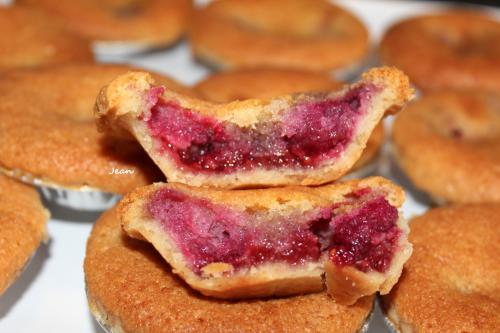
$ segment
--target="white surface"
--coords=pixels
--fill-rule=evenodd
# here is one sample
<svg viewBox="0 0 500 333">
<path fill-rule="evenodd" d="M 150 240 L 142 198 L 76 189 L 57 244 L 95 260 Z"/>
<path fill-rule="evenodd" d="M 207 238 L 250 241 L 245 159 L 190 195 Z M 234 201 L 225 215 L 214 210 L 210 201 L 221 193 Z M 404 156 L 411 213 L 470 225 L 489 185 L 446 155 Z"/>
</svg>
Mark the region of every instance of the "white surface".
<svg viewBox="0 0 500 333">
<path fill-rule="evenodd" d="M 97 216 L 96 214 L 78 213 L 60 210 L 53 210 L 53 216 L 59 218 L 51 220 L 49 225 L 50 243 L 41 247 L 22 276 L 6 293 L 0 300 L 0 332 L 66 332 L 79 333 L 102 332 L 89 313 L 86 302 L 82 264 L 84 256 L 86 239 Z M 127 57 L 104 57 L 100 60 L 130 63 L 167 74 L 187 84 L 192 84 L 209 73 L 208 69 L 192 61 L 187 44 L 183 42 L 168 50 Z M 398 19 L 437 8 L 436 4 L 412 2 L 381 1 L 369 0 L 361 1 L 338 1 L 355 12 L 364 20 L 372 34 L 375 43 L 388 25 Z M 426 210 L 425 198 L 410 188 L 398 170 L 394 168 L 388 160 L 384 158 L 381 171 L 409 189 L 408 198 L 403 210 L 407 218 Z M 381 319 L 380 314 L 376 313 L 370 325 L 369 332 L 388 332 Z"/>
</svg>

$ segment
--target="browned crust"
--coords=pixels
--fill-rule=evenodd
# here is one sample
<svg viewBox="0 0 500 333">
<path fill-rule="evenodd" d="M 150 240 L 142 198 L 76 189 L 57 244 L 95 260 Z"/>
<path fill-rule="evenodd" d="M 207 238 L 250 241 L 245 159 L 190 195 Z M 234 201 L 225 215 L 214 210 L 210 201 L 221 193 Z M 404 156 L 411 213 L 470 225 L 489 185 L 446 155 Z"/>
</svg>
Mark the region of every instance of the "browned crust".
<svg viewBox="0 0 500 333">
<path fill-rule="evenodd" d="M 195 13 L 189 36 L 194 54 L 198 57 L 214 65 L 221 67 L 255 67 L 262 66 L 327 70 L 343 68 L 359 64 L 368 53 L 368 32 L 360 20 L 346 10 L 327 1 L 319 0 L 301 0 L 297 1 L 277 0 L 223 0 L 213 2 Z"/>
<path fill-rule="evenodd" d="M 280 168 L 276 170 L 256 169 L 235 172 L 228 174 L 211 174 L 197 173 L 181 170 L 170 157 L 159 153 L 144 123 L 137 118 L 148 114 L 151 106 L 149 93 L 155 81 L 146 73 L 131 73 L 119 77 L 101 91 L 96 104 L 96 115 L 98 124 L 101 128 L 121 134 L 125 131 L 132 133 L 167 177 L 171 181 L 185 183 L 196 186 L 211 186 L 225 188 L 235 188 L 259 186 L 300 185 L 317 185 L 337 179 L 345 174 L 359 158 L 372 131 L 386 112 L 395 112 L 403 107 L 406 102 L 413 97 L 413 91 L 410 87 L 408 79 L 402 72 L 394 68 L 383 67 L 372 69 L 365 73 L 362 80 L 337 92 L 330 93 L 328 97 L 337 97 L 361 84 L 373 84 L 381 90 L 369 101 L 368 112 L 363 118 L 351 143 L 346 148 L 343 154 L 333 162 L 326 162 L 313 170 Z M 216 104 L 180 95 L 167 89 L 160 98 L 169 101 L 173 101 L 194 112 L 215 118 L 220 121 L 230 122 L 242 127 L 248 127 L 260 122 L 273 120 L 280 121 L 280 113 L 299 101 L 318 98 L 313 94 L 286 95 L 272 99 L 253 99 L 222 104 Z"/>
<path fill-rule="evenodd" d="M 473 90 L 469 91 L 445 91 L 429 94 L 411 105 L 396 120 L 393 127 L 393 139 L 397 160 L 416 186 L 442 201 L 467 203 L 468 202 L 500 202 L 500 131 L 500 115 L 498 111 L 500 104 L 500 98 L 494 94 L 488 94 Z"/>
<path fill-rule="evenodd" d="M 93 62 L 93 57 L 92 52 L 88 41 L 66 30 L 64 26 L 57 24 L 42 13 L 31 8 L 23 6 L 14 6 L 8 7 L 0 6 L 0 72 L 11 69 L 20 68 L 29 68 L 43 65 L 58 64 L 73 62 Z"/>
<path fill-rule="evenodd" d="M 4 176 L 0 175 L 0 294 L 1 296 L 19 275 L 42 241 L 47 238 L 47 232 L 46 227 L 49 215 L 42 205 L 38 194 L 34 188 L 19 183 Z"/>
<path fill-rule="evenodd" d="M 451 11 L 414 17 L 395 24 L 386 33 L 382 40 L 380 47 L 380 57 L 385 64 L 396 66 L 404 70 L 418 87 L 426 91 L 435 91 L 445 88 L 480 88 L 500 92 L 500 38 L 500 22 L 479 11 Z"/>
<path fill-rule="evenodd" d="M 142 1 L 138 0 L 126 1 L 98 1 L 76 0 L 69 1 L 47 0 L 18 0 L 17 2 L 25 3 L 43 10 L 75 32 L 94 41 L 107 41 L 134 42 L 149 46 L 164 46 L 177 41 L 186 30 L 192 7 L 192 0 L 156 0 Z"/>
<path fill-rule="evenodd" d="M 196 84 L 193 88 L 202 98 L 215 102 L 222 103 L 227 103 L 236 100 L 242 100 L 254 98 L 267 99 L 282 95 L 310 91 L 329 91 L 342 88 L 342 84 L 327 73 L 294 69 L 260 68 L 249 68 L 230 71 L 214 73 Z"/>
<path fill-rule="evenodd" d="M 219 298 L 242 298 L 297 294 L 322 291 L 323 259 L 317 262 L 293 267 L 283 263 L 271 263 L 243 271 L 239 271 L 228 276 L 223 276 L 222 272 L 232 269 L 231 265 L 220 263 L 212 264 L 202 269 L 206 276 L 200 277 L 189 268 L 181 252 L 157 222 L 148 215 L 145 206 L 149 201 L 150 196 L 157 191 L 164 188 L 174 189 L 192 197 L 207 199 L 212 203 L 224 205 L 238 212 L 259 212 L 268 216 L 285 216 L 298 212 L 303 213 L 316 208 L 329 207 L 334 203 L 345 201 L 345 195 L 364 188 L 371 188 L 374 192 L 384 196 L 394 207 L 400 208 L 404 200 L 404 191 L 384 178 L 373 177 L 362 180 L 355 180 L 316 188 L 298 187 L 275 188 L 258 190 L 228 191 L 189 187 L 185 185 L 172 183 L 166 184 L 159 183 L 130 192 L 121 202 L 118 209 L 124 230 L 131 236 L 151 242 L 173 268 L 173 272 L 179 275 L 192 287 L 198 290 L 203 294 Z M 327 266 L 327 282 L 335 280 L 350 279 L 349 285 L 328 284 L 330 294 L 341 304 L 353 304 L 361 297 L 380 291 L 385 295 L 396 282 L 401 272 L 404 263 L 411 253 L 411 245 L 405 240 L 408 229 L 401 216 L 398 226 L 403 229 L 398 250 L 387 273 L 364 272 Z M 341 295 L 345 291 L 349 297 Z"/>
<path fill-rule="evenodd" d="M 413 255 L 405 266 L 401 279 L 388 296 L 383 297 L 385 308 L 390 319 L 402 333 L 416 332 L 497 332 L 500 325 L 500 314 L 498 310 L 500 306 L 499 288 L 500 282 L 500 226 L 499 222 L 500 208 L 499 204 L 473 204 L 475 205 L 451 206 L 434 209 L 410 222 L 412 230 L 410 239 L 414 247 Z"/>
<path fill-rule="evenodd" d="M 116 210 L 111 210 L 103 215 L 96 224 L 88 240 L 84 269 L 90 310 L 98 320 L 114 332 L 268 332 L 276 331 L 289 332 L 303 332 L 307 331 L 349 333 L 355 332 L 361 327 L 371 310 L 374 297 L 365 297 L 349 308 L 335 303 L 324 293 L 293 297 L 232 302 L 206 298 L 193 291 L 172 273 L 169 267 L 149 244 L 128 238 L 122 233 Z"/>
<path fill-rule="evenodd" d="M 253 98 L 267 99 L 286 94 L 290 94 L 311 91 L 329 91 L 341 88 L 341 83 L 333 79 L 332 76 L 326 73 L 302 70 L 270 68 L 248 68 L 224 72 L 214 73 L 196 84 L 193 89 L 203 98 L 214 102 L 223 103 L 227 103 L 236 100 L 241 100 Z M 381 122 L 374 130 L 368 141 L 366 146 L 360 158 L 351 169 L 356 170 L 372 162 L 377 155 L 384 139 L 384 128 Z"/>
<path fill-rule="evenodd" d="M 0 161 L 0 167 L 8 170 L 19 169 L 34 176 L 64 187 L 79 187 L 87 185 L 109 192 L 124 193 L 136 187 L 163 179 L 162 175 L 137 144 L 114 139 L 97 131 L 92 111 L 99 89 L 118 75 L 135 68 L 122 65 L 111 65 L 83 64 L 14 71 L 7 73 L 0 78 Z M 154 75 L 171 89 L 189 93 L 189 91 L 175 82 L 159 75 Z M 133 170 L 134 174 L 109 175 L 113 168 Z"/>
</svg>

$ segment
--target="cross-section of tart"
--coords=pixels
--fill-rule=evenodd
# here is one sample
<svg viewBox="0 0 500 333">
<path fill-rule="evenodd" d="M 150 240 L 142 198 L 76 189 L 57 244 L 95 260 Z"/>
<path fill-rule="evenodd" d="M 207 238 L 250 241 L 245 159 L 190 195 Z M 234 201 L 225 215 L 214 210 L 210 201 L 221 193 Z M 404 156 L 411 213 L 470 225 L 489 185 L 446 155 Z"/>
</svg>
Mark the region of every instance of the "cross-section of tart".
<svg viewBox="0 0 500 333">
<path fill-rule="evenodd" d="M 341 304 L 352 304 L 359 298 L 379 291 L 386 295 L 398 279 L 404 263 L 411 253 L 411 245 L 407 242 L 408 227 L 398 210 L 404 200 L 404 191 L 384 178 L 374 177 L 363 180 L 356 180 L 316 188 L 298 187 L 230 191 L 190 187 L 180 184 L 156 184 L 136 190 L 125 197 L 119 207 L 123 228 L 128 235 L 150 242 L 179 275 L 192 287 L 206 295 L 221 298 L 241 298 L 290 295 L 321 291 L 324 287 L 324 274 L 329 292 Z"/>
<path fill-rule="evenodd" d="M 237 188 L 259 186 L 298 185 L 317 185 L 337 179 L 346 173 L 359 158 L 372 131 L 386 112 L 396 112 L 413 96 L 407 76 L 395 68 L 375 68 L 364 74 L 362 80 L 337 92 L 294 94 L 266 100 L 254 99 L 223 104 L 214 104 L 178 94 L 165 87 L 156 85 L 150 75 L 140 72 L 130 73 L 119 77 L 101 91 L 96 104 L 96 116 L 99 127 L 120 134 L 129 132 L 137 139 L 170 181 L 184 183 L 194 186 L 207 186 L 225 188 Z"/>
</svg>

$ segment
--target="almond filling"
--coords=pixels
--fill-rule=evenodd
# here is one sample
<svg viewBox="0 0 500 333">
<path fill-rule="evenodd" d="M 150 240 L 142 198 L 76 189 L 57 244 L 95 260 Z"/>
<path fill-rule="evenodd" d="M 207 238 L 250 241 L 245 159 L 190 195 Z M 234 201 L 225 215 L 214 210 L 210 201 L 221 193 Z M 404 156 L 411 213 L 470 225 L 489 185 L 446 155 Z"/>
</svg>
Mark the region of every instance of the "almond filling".
<svg viewBox="0 0 500 333">
<path fill-rule="evenodd" d="M 314 168 L 326 160 L 338 158 L 352 140 L 362 116 L 366 114 L 369 101 L 378 90 L 374 85 L 364 85 L 347 92 L 344 96 L 337 98 L 318 97 L 312 100 L 298 102 L 285 111 L 280 122 L 262 122 L 251 128 L 244 128 L 228 122 L 221 122 L 214 118 L 200 115 L 173 102 L 158 99 L 151 109 L 150 115 L 142 120 L 146 123 L 151 135 L 155 139 L 161 153 L 170 155 L 182 168 L 196 172 L 232 173 L 238 170 L 250 170 L 254 168 Z"/>
<path fill-rule="evenodd" d="M 146 207 L 147 214 L 160 224 L 184 256 L 189 266 L 196 274 L 201 275 L 203 267 L 213 263 L 223 263 L 232 265 L 233 271 L 267 263 L 285 262 L 291 265 L 301 265 L 322 259 L 331 260 L 339 267 L 352 266 L 364 272 L 372 271 L 385 272 L 388 268 L 396 250 L 401 231 L 397 225 L 398 211 L 379 193 L 368 188 L 345 195 L 345 200 L 330 206 L 305 212 L 298 211 L 287 216 L 270 216 L 260 207 L 251 207 L 242 212 L 199 198 L 189 196 L 179 191 L 168 189 L 159 190 L 152 195 Z"/>
</svg>

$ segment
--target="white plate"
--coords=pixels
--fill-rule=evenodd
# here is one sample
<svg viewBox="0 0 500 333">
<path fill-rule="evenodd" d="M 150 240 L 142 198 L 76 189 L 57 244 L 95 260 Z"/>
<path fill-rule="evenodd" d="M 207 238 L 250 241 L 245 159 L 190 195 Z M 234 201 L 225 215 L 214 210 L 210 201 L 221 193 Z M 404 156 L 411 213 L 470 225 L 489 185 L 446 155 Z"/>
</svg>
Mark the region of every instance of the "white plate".
<svg viewBox="0 0 500 333">
<path fill-rule="evenodd" d="M 60 210 L 56 212 L 59 219 L 52 219 L 49 225 L 50 243 L 41 247 L 21 277 L 6 293 L 0 300 L 0 332 L 49 332 L 53 333 L 64 332 L 78 333 L 103 332 L 88 311 L 84 289 L 84 279 L 82 265 L 85 251 L 86 239 L 98 214 L 88 213 L 76 213 Z M 210 71 L 201 65 L 194 63 L 189 52 L 188 45 L 184 42 L 168 50 L 126 57 L 112 56 L 101 57 L 101 61 L 130 63 L 167 74 L 187 84 L 192 84 L 205 76 Z M 345 0 L 339 2 L 354 11 L 365 21 L 372 35 L 372 39 L 375 43 L 389 24 L 402 18 L 442 7 L 434 3 L 363 0 Z M 427 207 L 421 196 L 411 188 L 400 172 L 386 158 L 382 172 L 409 190 L 406 204 L 403 209 L 407 218 L 425 211 Z M 369 332 L 389 332 L 382 320 L 378 309 L 370 324 Z M 496 15 L 500 16 L 499 10 L 492 10 Z"/>
</svg>

